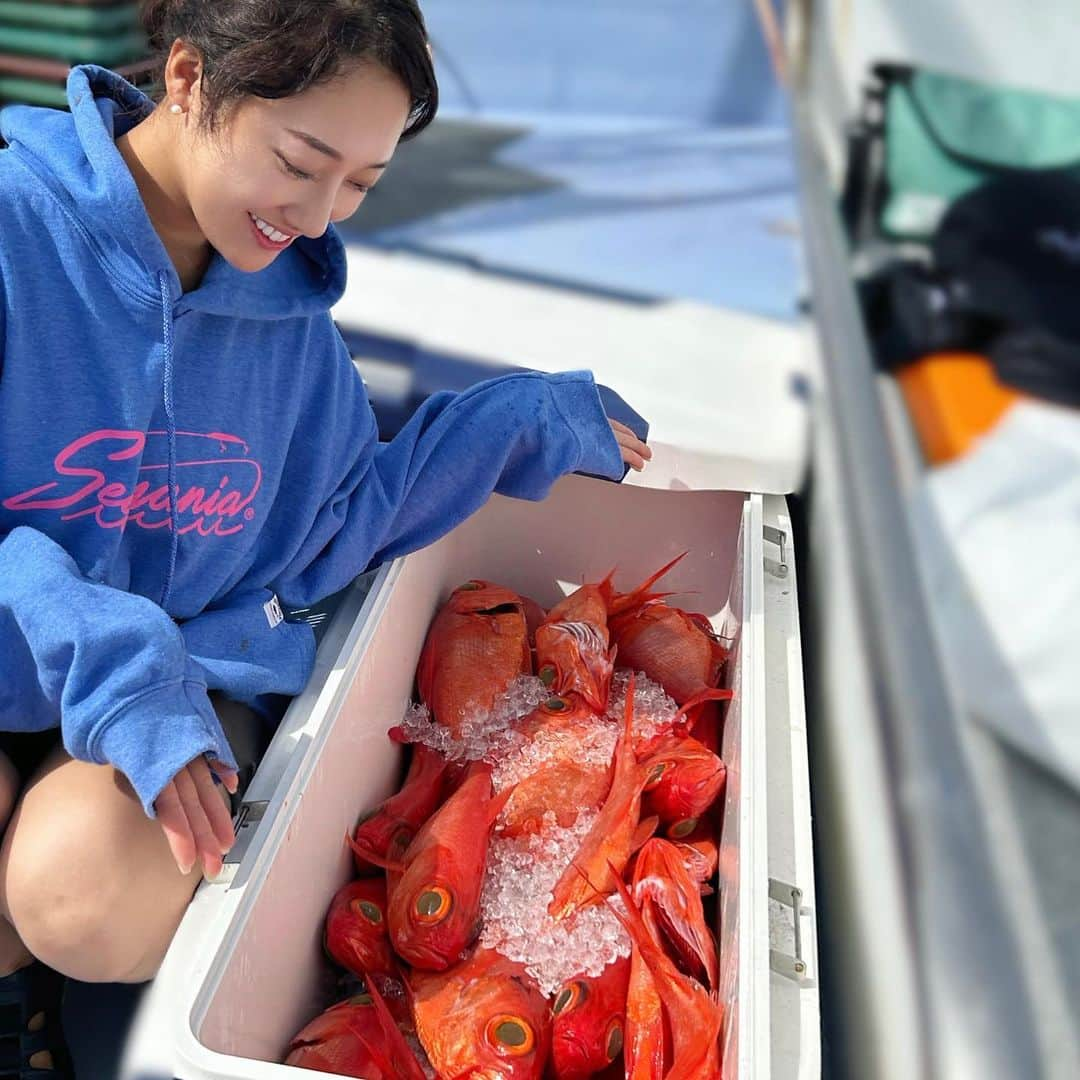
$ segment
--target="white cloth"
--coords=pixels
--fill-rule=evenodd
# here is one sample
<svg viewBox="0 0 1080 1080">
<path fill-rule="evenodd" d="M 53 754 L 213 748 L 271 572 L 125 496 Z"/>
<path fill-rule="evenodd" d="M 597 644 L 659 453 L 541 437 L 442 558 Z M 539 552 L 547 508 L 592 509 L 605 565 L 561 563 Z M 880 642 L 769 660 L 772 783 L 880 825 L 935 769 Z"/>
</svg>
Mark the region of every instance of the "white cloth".
<svg viewBox="0 0 1080 1080">
<path fill-rule="evenodd" d="M 914 499 L 913 520 L 931 607 L 951 680 L 969 717 L 994 729 L 1001 737 L 1080 790 L 1080 412 L 1034 401 L 1014 405 L 998 426 L 962 460 L 930 472 Z"/>
</svg>

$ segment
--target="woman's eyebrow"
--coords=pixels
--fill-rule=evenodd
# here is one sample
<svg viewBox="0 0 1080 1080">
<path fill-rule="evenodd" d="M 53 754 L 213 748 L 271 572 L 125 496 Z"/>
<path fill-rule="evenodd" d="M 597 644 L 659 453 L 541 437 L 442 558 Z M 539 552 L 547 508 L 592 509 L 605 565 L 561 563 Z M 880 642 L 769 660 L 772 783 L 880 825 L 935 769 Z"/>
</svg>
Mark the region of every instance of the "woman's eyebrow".
<svg viewBox="0 0 1080 1080">
<path fill-rule="evenodd" d="M 337 161 L 343 161 L 343 155 L 338 151 L 311 134 L 293 129 L 286 129 L 289 133 L 305 142 L 314 149 Z M 388 166 L 389 162 L 384 162 L 367 166 L 367 168 L 381 170 Z"/>
</svg>

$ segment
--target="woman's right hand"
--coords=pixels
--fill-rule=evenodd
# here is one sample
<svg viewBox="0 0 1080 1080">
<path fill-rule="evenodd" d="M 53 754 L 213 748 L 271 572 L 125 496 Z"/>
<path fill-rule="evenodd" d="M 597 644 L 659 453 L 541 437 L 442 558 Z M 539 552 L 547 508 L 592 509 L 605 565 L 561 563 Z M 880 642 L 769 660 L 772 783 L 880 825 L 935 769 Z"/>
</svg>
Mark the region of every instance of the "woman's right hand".
<svg viewBox="0 0 1080 1080">
<path fill-rule="evenodd" d="M 158 820 L 165 834 L 174 858 L 181 873 L 187 876 L 201 860 L 206 878 L 213 878 L 221 871 L 224 856 L 232 847 L 235 839 L 229 810 L 214 780 L 211 769 L 219 776 L 226 791 L 234 795 L 239 784 L 236 772 L 218 761 L 209 762 L 201 755 L 185 766 L 161 792 L 154 804 Z"/>
</svg>

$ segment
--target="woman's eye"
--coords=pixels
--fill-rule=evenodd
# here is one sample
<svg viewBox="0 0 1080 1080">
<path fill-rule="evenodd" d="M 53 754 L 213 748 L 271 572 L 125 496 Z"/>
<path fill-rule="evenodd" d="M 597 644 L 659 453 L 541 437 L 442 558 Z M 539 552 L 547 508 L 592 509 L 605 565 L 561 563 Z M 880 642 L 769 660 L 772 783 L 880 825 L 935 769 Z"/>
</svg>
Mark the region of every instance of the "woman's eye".
<svg viewBox="0 0 1080 1080">
<path fill-rule="evenodd" d="M 362 195 L 366 195 L 370 190 L 370 186 L 359 183 L 351 183 L 351 187 Z"/>
<path fill-rule="evenodd" d="M 290 175 L 296 178 L 306 180 L 311 180 L 315 178 L 312 175 L 296 167 L 282 155 L 278 153 L 278 157 L 285 171 Z"/>
</svg>

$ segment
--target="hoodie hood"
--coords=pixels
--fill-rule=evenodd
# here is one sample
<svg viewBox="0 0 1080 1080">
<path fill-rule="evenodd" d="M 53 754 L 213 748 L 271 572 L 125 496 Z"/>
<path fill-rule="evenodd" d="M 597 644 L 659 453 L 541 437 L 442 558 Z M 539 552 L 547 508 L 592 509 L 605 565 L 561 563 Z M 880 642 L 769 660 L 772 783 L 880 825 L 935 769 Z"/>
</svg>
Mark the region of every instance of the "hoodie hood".
<svg viewBox="0 0 1080 1080">
<path fill-rule="evenodd" d="M 112 71 L 90 65 L 72 69 L 66 86 L 71 113 L 26 106 L 12 106 L 0 113 L 0 134 L 59 202 L 66 216 L 87 237 L 104 270 L 130 296 L 145 303 L 161 304 L 163 279 L 178 314 L 193 309 L 210 314 L 272 320 L 326 313 L 344 293 L 346 274 L 344 248 L 332 225 L 319 240 L 298 239 L 267 268 L 256 273 L 240 272 L 215 253 L 199 288 L 184 295 L 175 269 L 148 216 L 133 178 L 114 141 L 152 113 L 155 104 L 143 93 Z"/>
</svg>

